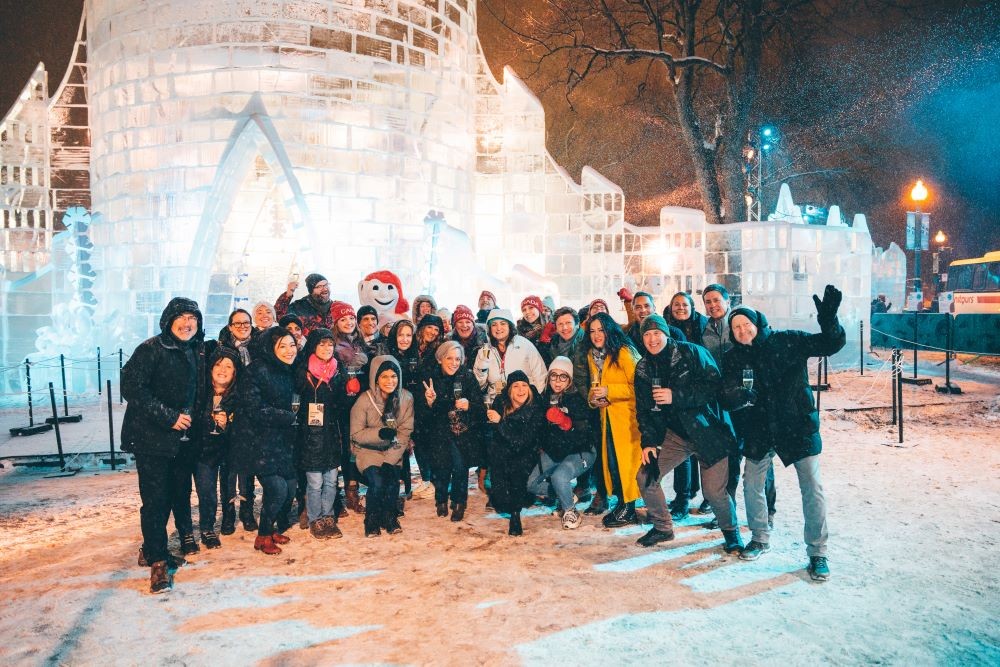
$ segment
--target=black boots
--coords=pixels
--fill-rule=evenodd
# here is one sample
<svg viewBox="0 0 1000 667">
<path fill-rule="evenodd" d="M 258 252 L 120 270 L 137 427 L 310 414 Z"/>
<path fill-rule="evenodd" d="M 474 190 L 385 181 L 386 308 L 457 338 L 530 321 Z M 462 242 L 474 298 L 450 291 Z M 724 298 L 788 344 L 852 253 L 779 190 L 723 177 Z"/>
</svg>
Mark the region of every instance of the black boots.
<svg viewBox="0 0 1000 667">
<path fill-rule="evenodd" d="M 209 549 L 221 548 L 221 541 L 216 533 L 212 530 L 200 531 L 200 538 L 202 543 Z"/>
<path fill-rule="evenodd" d="M 200 548 L 195 540 L 194 535 L 190 533 L 180 535 L 180 544 L 182 552 L 185 556 L 200 552 Z"/>
<path fill-rule="evenodd" d="M 511 536 L 521 536 L 523 533 L 520 512 L 511 512 L 508 533 Z"/>
<path fill-rule="evenodd" d="M 661 542 L 673 540 L 675 536 L 673 530 L 663 531 L 653 527 L 644 535 L 637 540 L 637 544 L 644 547 L 651 547 Z"/>
<path fill-rule="evenodd" d="M 466 507 L 466 503 L 456 503 L 454 508 L 452 512 L 451 519 L 452 522 L 459 522 L 463 520 Z"/>
<path fill-rule="evenodd" d="M 612 528 L 621 527 L 636 522 L 634 502 L 619 503 L 614 510 L 603 517 L 602 522 L 605 528 Z"/>
<path fill-rule="evenodd" d="M 365 537 L 377 537 L 381 535 L 380 518 L 375 512 L 366 512 L 364 520 Z"/>
<path fill-rule="evenodd" d="M 239 516 L 245 531 L 250 532 L 257 531 L 259 527 L 258 523 L 254 516 L 253 509 L 253 505 L 247 502 L 245 502 L 240 504 Z"/>
<path fill-rule="evenodd" d="M 444 517 L 448 516 L 448 502 L 440 502 L 436 504 L 436 512 L 438 517 Z"/>
<path fill-rule="evenodd" d="M 220 531 L 222 535 L 230 535 L 235 532 L 236 512 L 234 503 L 229 502 L 223 505 L 221 526 Z"/>
<path fill-rule="evenodd" d="M 727 554 L 741 554 L 744 546 L 740 535 L 738 529 L 734 529 L 732 530 L 722 530 L 725 541 L 723 548 Z"/>
</svg>

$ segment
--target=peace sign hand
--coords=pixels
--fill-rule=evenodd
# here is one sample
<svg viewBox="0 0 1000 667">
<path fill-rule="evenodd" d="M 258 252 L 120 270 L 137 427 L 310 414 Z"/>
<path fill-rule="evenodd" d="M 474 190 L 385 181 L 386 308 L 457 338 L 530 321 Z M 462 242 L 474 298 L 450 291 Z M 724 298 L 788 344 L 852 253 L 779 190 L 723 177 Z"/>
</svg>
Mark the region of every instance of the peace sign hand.
<svg viewBox="0 0 1000 667">
<path fill-rule="evenodd" d="M 422 383 L 425 389 L 425 397 L 428 403 L 431 404 L 435 401 L 436 397 L 436 393 L 433 386 L 433 378 L 427 381 Z"/>
</svg>

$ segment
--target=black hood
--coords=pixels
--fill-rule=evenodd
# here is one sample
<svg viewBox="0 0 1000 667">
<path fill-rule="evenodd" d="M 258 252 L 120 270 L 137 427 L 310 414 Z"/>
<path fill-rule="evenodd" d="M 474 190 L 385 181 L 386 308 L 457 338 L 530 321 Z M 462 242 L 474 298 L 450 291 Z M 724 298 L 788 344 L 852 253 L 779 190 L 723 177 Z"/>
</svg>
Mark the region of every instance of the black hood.
<svg viewBox="0 0 1000 667">
<path fill-rule="evenodd" d="M 211 372 L 217 362 L 223 358 L 227 358 L 233 363 L 235 370 L 233 381 L 230 386 L 230 389 L 235 386 L 244 368 L 242 361 L 238 353 L 233 349 L 219 344 L 209 358 L 207 366 L 209 381 L 211 385 Z"/>
<path fill-rule="evenodd" d="M 307 360 L 315 351 L 318 345 L 322 340 L 327 339 L 335 342 L 335 336 L 331 330 L 324 328 L 318 328 L 311 331 L 308 335 L 304 346 L 301 353 L 301 358 Z"/>
<path fill-rule="evenodd" d="M 169 302 L 162 312 L 159 323 L 161 333 L 173 339 L 174 338 L 170 331 L 172 323 L 176 318 L 185 313 L 191 313 L 195 315 L 197 320 L 197 332 L 191 341 L 199 341 L 204 338 L 203 317 L 198 305 L 196 301 L 183 297 L 174 297 Z"/>
<path fill-rule="evenodd" d="M 274 326 L 262 331 L 260 335 L 254 340 L 253 344 L 256 345 L 260 358 L 280 368 L 284 368 L 291 369 L 292 365 L 287 365 L 279 359 L 277 357 L 274 350 L 277 340 L 286 336 L 292 336 L 289 332 L 283 328 Z"/>
<path fill-rule="evenodd" d="M 727 319 L 729 326 L 729 335 L 731 340 L 734 345 L 741 345 L 736 339 L 733 333 L 732 326 L 732 318 L 737 315 L 742 315 L 748 318 L 756 326 L 758 330 L 752 344 L 760 343 L 767 339 L 771 332 L 770 326 L 765 315 L 761 312 L 742 305 L 731 310 L 728 315 Z"/>
</svg>

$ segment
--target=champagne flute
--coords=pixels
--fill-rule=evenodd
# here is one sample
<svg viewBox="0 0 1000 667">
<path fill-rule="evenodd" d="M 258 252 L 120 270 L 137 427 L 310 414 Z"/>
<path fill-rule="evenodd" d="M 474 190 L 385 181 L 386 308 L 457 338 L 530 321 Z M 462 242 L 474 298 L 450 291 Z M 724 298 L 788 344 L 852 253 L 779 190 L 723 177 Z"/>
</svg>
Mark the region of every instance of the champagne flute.
<svg viewBox="0 0 1000 667">
<path fill-rule="evenodd" d="M 456 401 L 463 399 L 463 392 L 462 383 L 459 381 L 455 381 L 453 388 L 453 396 Z"/>
<path fill-rule="evenodd" d="M 182 434 L 180 440 L 182 442 L 186 442 L 190 441 L 188 434 L 189 429 L 183 429 Z M 185 408 L 181 410 L 181 414 L 190 416 L 192 408 L 185 407 Z"/>
<path fill-rule="evenodd" d="M 385 416 L 385 423 L 388 428 L 395 429 L 397 428 L 397 421 L 394 415 L 390 414 Z M 395 434 L 390 442 L 394 445 L 398 444 L 398 439 Z"/>
<path fill-rule="evenodd" d="M 658 377 L 651 378 L 652 389 L 654 390 L 663 388 L 662 387 L 661 379 Z M 651 411 L 662 411 L 658 404 L 656 404 L 654 398 L 654 405 Z"/>
<path fill-rule="evenodd" d="M 224 412 L 221 408 L 222 395 L 213 395 L 213 407 L 212 412 L 213 416 Z M 221 433 L 218 429 L 218 424 L 213 417 L 213 430 L 209 433 L 212 435 L 218 435 Z"/>
<path fill-rule="evenodd" d="M 754 377 L 753 370 L 749 368 L 744 368 L 742 378 L 743 387 L 748 390 L 752 390 L 754 382 Z"/>
<path fill-rule="evenodd" d="M 291 406 L 292 411 L 297 415 L 299 411 L 301 402 L 299 394 L 293 393 L 292 397 Z"/>
</svg>

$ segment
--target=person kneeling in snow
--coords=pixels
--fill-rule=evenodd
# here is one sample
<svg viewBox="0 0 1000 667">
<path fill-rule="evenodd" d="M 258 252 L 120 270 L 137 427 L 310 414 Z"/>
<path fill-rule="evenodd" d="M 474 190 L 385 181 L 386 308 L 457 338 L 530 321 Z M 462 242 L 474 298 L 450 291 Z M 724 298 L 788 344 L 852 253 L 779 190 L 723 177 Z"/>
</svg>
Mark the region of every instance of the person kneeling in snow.
<svg viewBox="0 0 1000 667">
<path fill-rule="evenodd" d="M 378 537 L 382 528 L 392 535 L 403 531 L 398 520 L 398 500 L 400 468 L 403 454 L 412 434 L 414 422 L 414 401 L 411 393 L 400 387 L 401 368 L 395 358 L 382 355 L 372 360 L 370 368 L 370 388 L 358 398 L 351 410 L 351 444 L 357 467 L 368 487 L 364 524 L 366 537 Z"/>
<path fill-rule="evenodd" d="M 559 500 L 563 529 L 575 529 L 581 525 L 582 517 L 575 504 L 576 500 L 573 491 L 573 481 L 592 467 L 596 458 L 591 427 L 592 418 L 585 397 L 575 388 L 573 364 L 567 357 L 557 356 L 549 366 L 548 385 L 543 396 L 542 406 L 549 405 L 545 413 L 546 422 L 538 464 L 531 473 L 527 482 L 529 491 L 535 495 L 549 496 L 554 492 Z"/>
<path fill-rule="evenodd" d="M 804 534 L 809 560 L 808 572 L 813 580 L 826 581 L 830 575 L 826 554 L 827 530 L 825 497 L 820 479 L 819 456 L 822 450 L 818 415 L 809 382 L 807 364 L 809 358 L 833 355 L 845 345 L 846 335 L 836 316 L 843 294 L 831 285 L 826 285 L 823 301 L 814 295 L 821 332 L 813 335 L 803 331 L 771 331 L 764 314 L 742 305 L 729 313 L 730 336 L 735 346 L 723 356 L 723 404 L 729 410 L 737 432 L 744 442 L 744 496 L 752 539 L 741 556 L 745 560 L 754 560 L 770 550 L 765 478 L 775 453 L 786 466 L 795 465 L 802 497 L 804 521 Z"/>
</svg>

